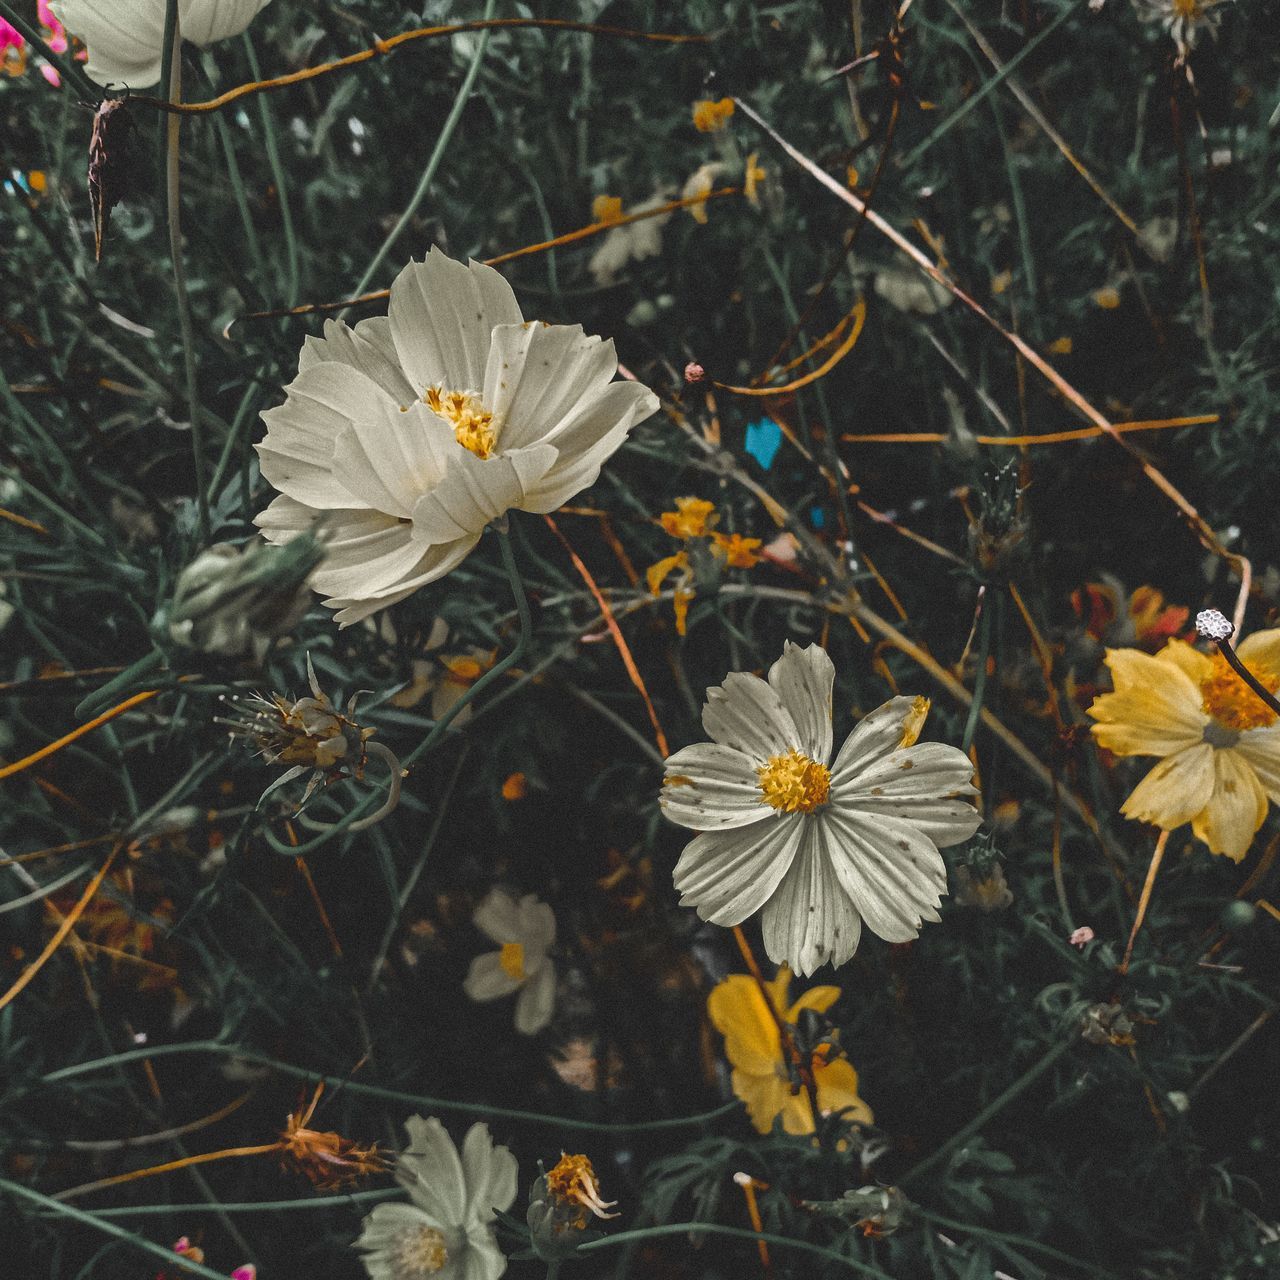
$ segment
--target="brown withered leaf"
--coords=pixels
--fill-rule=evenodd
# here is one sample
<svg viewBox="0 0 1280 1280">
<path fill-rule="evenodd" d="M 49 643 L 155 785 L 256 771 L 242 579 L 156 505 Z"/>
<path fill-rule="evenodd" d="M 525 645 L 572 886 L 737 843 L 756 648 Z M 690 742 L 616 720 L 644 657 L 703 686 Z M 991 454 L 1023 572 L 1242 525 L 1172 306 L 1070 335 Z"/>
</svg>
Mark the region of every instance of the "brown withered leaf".
<svg viewBox="0 0 1280 1280">
<path fill-rule="evenodd" d="M 123 98 L 106 98 L 96 110 L 89 147 L 88 181 L 95 235 L 95 261 L 99 263 L 112 208 L 130 193 L 133 169 L 131 147 L 134 124 L 128 112 L 127 100 Z"/>
</svg>

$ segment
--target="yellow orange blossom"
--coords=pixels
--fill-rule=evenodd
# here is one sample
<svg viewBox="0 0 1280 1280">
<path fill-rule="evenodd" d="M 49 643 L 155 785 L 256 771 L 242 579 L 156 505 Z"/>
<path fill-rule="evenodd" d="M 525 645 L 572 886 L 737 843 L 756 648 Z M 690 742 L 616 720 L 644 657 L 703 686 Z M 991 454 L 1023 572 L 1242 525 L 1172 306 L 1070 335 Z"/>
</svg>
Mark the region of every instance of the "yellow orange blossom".
<svg viewBox="0 0 1280 1280">
<path fill-rule="evenodd" d="M 754 977 L 732 974 L 713 989 L 707 1001 L 710 1020 L 725 1037 L 725 1051 L 732 1067 L 733 1092 L 745 1103 L 752 1123 L 760 1133 L 769 1133 L 779 1115 L 787 1134 L 813 1133 L 815 1124 L 809 1098 L 803 1090 L 793 1091 L 778 1026 Z M 823 1113 L 841 1111 L 847 1119 L 870 1124 L 873 1119 L 871 1110 L 858 1094 L 858 1073 L 846 1058 L 833 1058 L 825 1051 L 813 1055 L 812 1066 L 819 1110 Z M 789 1005 L 790 970 L 784 965 L 766 986 L 774 1007 L 786 1023 L 794 1025 L 805 1008 L 824 1013 L 840 997 L 840 989 L 833 986 L 812 987 Z"/>
<path fill-rule="evenodd" d="M 693 579 L 687 552 L 681 551 L 658 561 L 646 571 L 646 580 L 652 595 L 658 595 L 665 580 L 673 573 L 679 573 L 680 577 L 674 591 L 673 602 L 677 631 L 680 636 L 686 635 L 688 608 L 695 595 L 688 585 Z"/>
<path fill-rule="evenodd" d="M 725 128 L 735 109 L 733 99 L 725 97 L 717 101 L 709 100 L 698 100 L 692 104 L 692 120 L 698 131 L 707 133 L 717 132 Z"/>
<path fill-rule="evenodd" d="M 587 1156 L 562 1153 L 562 1158 L 545 1176 L 548 1199 L 555 1205 L 560 1226 L 584 1230 L 591 1214 L 600 1219 L 617 1218 L 620 1214 L 608 1212 L 618 1203 L 603 1201 L 597 1179 L 591 1162 Z"/>
<path fill-rule="evenodd" d="M 744 537 L 737 533 L 727 535 L 717 532 L 712 532 L 713 548 L 716 553 L 723 556 L 728 567 L 737 568 L 752 568 L 758 563 L 761 557 L 757 550 L 762 546 L 762 539 Z"/>
<path fill-rule="evenodd" d="M 594 222 L 607 225 L 617 222 L 622 218 L 623 207 L 621 198 L 604 194 L 595 197 L 592 204 L 592 217 Z"/>
<path fill-rule="evenodd" d="M 659 520 L 662 527 L 671 536 L 683 539 L 706 536 L 718 520 L 713 502 L 691 497 L 682 497 L 675 500 L 677 511 L 661 513 Z"/>
<path fill-rule="evenodd" d="M 1204 654 L 1183 641 L 1172 640 L 1153 657 L 1136 649 L 1109 649 L 1105 656 L 1116 690 L 1096 698 L 1088 712 L 1097 722 L 1092 731 L 1099 745 L 1120 756 L 1145 755 L 1161 758 L 1123 803 L 1122 814 L 1169 831 L 1189 822 L 1196 837 L 1214 852 L 1240 862 L 1266 816 L 1270 800 L 1280 800 L 1280 719 L 1234 672 L 1220 653 Z M 1269 691 L 1280 689 L 1280 632 L 1280 628 L 1251 634 L 1237 648 L 1241 660 Z"/>
</svg>

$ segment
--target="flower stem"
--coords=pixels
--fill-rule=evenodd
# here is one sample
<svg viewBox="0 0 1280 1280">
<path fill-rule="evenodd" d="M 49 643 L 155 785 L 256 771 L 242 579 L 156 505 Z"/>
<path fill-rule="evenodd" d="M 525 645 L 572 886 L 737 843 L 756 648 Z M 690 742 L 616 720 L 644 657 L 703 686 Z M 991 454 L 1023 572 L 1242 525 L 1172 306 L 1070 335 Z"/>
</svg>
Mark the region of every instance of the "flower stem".
<svg viewBox="0 0 1280 1280">
<path fill-rule="evenodd" d="M 1254 674 L 1245 666 L 1228 639 L 1217 641 L 1219 650 L 1236 673 L 1263 702 L 1276 714 L 1280 716 L 1280 700 L 1263 686 Z"/>
<path fill-rule="evenodd" d="M 190 424 L 200 542 L 203 546 L 209 542 L 210 521 L 203 449 L 203 427 L 199 411 L 193 329 L 182 252 L 180 193 L 180 114 L 169 114 L 165 120 L 166 135 L 165 158 L 168 231 L 183 354 L 184 377 Z M 167 48 L 169 102 L 181 102 L 181 32 L 176 0 L 169 0 L 165 31 L 171 32 L 171 41 Z"/>
<path fill-rule="evenodd" d="M 457 126 L 483 61 L 490 33 L 485 28 L 478 37 L 474 55 L 448 115 L 437 137 L 426 166 L 411 199 L 365 271 L 354 291 L 357 296 L 364 292 L 427 195 L 451 138 Z M 487 0 L 482 21 L 492 20 L 496 0 Z M 290 298 L 291 304 L 297 300 Z"/>
<path fill-rule="evenodd" d="M 1168 830 L 1162 830 L 1157 840 L 1148 869 L 1146 878 L 1140 897 L 1134 922 L 1128 940 L 1122 961 L 1117 971 L 1120 976 L 1127 974 L 1134 946 L 1149 905 L 1157 873 L 1163 857 L 1170 833 Z"/>
</svg>

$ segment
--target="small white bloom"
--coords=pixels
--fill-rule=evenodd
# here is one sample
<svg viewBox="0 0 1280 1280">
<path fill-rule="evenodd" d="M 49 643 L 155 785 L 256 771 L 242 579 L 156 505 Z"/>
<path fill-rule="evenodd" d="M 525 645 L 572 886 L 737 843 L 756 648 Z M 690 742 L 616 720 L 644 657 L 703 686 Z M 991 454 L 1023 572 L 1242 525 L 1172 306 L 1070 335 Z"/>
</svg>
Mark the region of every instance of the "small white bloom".
<svg viewBox="0 0 1280 1280">
<path fill-rule="evenodd" d="M 631 262 L 659 256 L 662 251 L 662 229 L 672 215 L 668 212 L 643 220 L 614 227 L 602 239 L 600 246 L 589 260 L 588 269 L 600 286 L 611 284 L 618 273 Z M 650 199 L 626 211 L 629 215 L 643 213 L 660 207 L 669 201 L 663 193 L 657 193 Z"/>
<path fill-rule="evenodd" d="M 98 84 L 139 89 L 154 85 L 161 77 L 166 0 L 51 0 L 50 8 L 67 29 L 87 46 L 88 58 L 85 69 L 89 77 Z M 202 47 L 242 33 L 270 0 L 179 0 L 178 17 L 182 37 Z"/>
<path fill-rule="evenodd" d="M 1180 59 L 1185 58 L 1194 45 L 1200 30 L 1206 30 L 1214 37 L 1221 18 L 1221 0 L 1133 0 L 1133 6 L 1140 21 L 1160 24 L 1167 31 L 1177 47 Z"/>
<path fill-rule="evenodd" d="M 895 697 L 863 719 L 832 760 L 833 663 L 819 646 L 800 647 L 788 642 L 766 681 L 746 673 L 731 673 L 721 687 L 709 689 L 702 719 L 712 742 L 688 746 L 667 759 L 661 803 L 667 818 L 700 832 L 680 857 L 673 876 L 682 901 L 711 923 L 732 927 L 761 909 L 764 943 L 770 958 L 806 976 L 824 963 L 844 964 L 857 949 L 862 923 L 888 942 L 905 942 L 917 936 L 923 920 L 936 921 L 947 874 L 938 848 L 968 839 L 981 823 L 980 813 L 963 798 L 975 795 L 969 758 L 955 747 L 937 743 L 915 745 L 929 708 L 927 698 Z"/>
<path fill-rule="evenodd" d="M 396 1180 L 409 1191 L 410 1203 L 381 1203 L 366 1217 L 355 1247 L 364 1252 L 363 1262 L 371 1280 L 496 1280 L 506 1270 L 506 1260 L 497 1245 L 491 1224 L 497 1212 L 509 1209 L 517 1194 L 518 1161 L 505 1146 L 495 1146 L 484 1122 L 471 1126 L 460 1154 L 438 1119 L 413 1116 L 405 1123 L 410 1142 L 396 1162 Z"/>
<path fill-rule="evenodd" d="M 479 1002 L 494 1000 L 519 991 L 515 1009 L 515 1027 L 521 1034 L 533 1035 L 545 1027 L 553 1015 L 556 993 L 556 969 L 547 953 L 556 939 L 556 922 L 551 907 L 529 894 L 517 901 L 502 889 L 493 889 L 473 915 L 473 923 L 502 949 L 479 955 L 473 960 L 463 987 L 469 997 Z"/>
<path fill-rule="evenodd" d="M 433 249 L 423 263 L 410 262 L 391 286 L 388 316 L 369 318 L 352 327 L 328 321 L 323 338 L 308 337 L 284 404 L 262 414 L 269 430 L 258 448 L 263 476 L 282 494 L 256 520 L 269 541 L 283 543 L 313 527 L 328 553 L 311 580 L 344 627 L 386 607 L 452 571 L 470 553 L 487 525 L 513 508 L 550 513 L 590 484 L 636 423 L 656 412 L 658 399 L 639 383 L 612 381 L 618 365 L 612 342 L 583 334 L 581 327 L 524 322 L 510 285 L 495 271 L 478 263 L 462 264 Z"/>
</svg>

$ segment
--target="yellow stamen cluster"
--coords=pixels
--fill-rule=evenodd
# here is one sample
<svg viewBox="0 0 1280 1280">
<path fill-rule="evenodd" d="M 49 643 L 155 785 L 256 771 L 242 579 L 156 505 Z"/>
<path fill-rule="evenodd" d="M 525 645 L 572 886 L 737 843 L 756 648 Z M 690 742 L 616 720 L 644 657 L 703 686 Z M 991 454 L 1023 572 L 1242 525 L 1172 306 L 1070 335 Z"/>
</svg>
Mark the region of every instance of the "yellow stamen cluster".
<svg viewBox="0 0 1280 1280">
<path fill-rule="evenodd" d="M 497 434 L 492 413 L 486 409 L 478 396 L 468 391 L 450 391 L 437 386 L 427 388 L 423 398 L 429 409 L 450 423 L 458 443 L 481 459 L 486 459 L 493 455 Z"/>
<path fill-rule="evenodd" d="M 1277 716 L 1240 678 L 1220 652 L 1212 654 L 1213 671 L 1200 682 L 1203 710 L 1225 728 L 1238 732 L 1270 725 L 1277 720 Z M 1280 677 L 1262 668 L 1252 672 L 1267 691 L 1274 693 L 1280 688 Z"/>
<path fill-rule="evenodd" d="M 521 943 L 515 942 L 502 944 L 499 960 L 500 967 L 512 979 L 518 981 L 524 981 L 527 975 L 524 966 L 524 949 Z"/>
<path fill-rule="evenodd" d="M 701 132 L 718 132 L 724 128 L 734 113 L 735 105 L 731 98 L 726 97 L 719 100 L 697 100 L 692 107 L 692 118 L 695 128 Z"/>
<path fill-rule="evenodd" d="M 444 1235 L 437 1229 L 425 1226 L 409 1228 L 397 1237 L 394 1250 L 395 1274 L 405 1280 L 422 1280 L 443 1270 L 449 1260 Z"/>
<path fill-rule="evenodd" d="M 793 749 L 786 753 L 773 756 L 763 765 L 757 768 L 762 803 L 784 812 L 810 813 L 828 801 L 830 787 L 830 771 L 826 766 Z"/>
<path fill-rule="evenodd" d="M 562 1159 L 545 1175 L 548 1198 L 561 1210 L 561 1225 L 581 1230 L 585 1228 L 589 1213 L 603 1219 L 620 1216 L 607 1211 L 618 1202 L 606 1202 L 602 1199 L 592 1164 L 586 1155 L 570 1155 L 562 1153 Z"/>
</svg>

